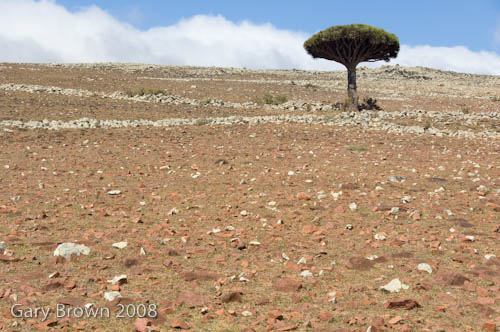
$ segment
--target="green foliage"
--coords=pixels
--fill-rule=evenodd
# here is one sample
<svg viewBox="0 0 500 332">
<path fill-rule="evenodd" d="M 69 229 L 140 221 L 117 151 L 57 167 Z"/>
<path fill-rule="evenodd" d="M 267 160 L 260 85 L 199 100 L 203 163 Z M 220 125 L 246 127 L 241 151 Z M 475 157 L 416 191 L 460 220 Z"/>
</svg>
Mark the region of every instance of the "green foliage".
<svg viewBox="0 0 500 332">
<path fill-rule="evenodd" d="M 396 57 L 399 51 L 399 40 L 397 36 L 380 28 L 362 24 L 353 24 L 349 25 L 344 25 L 334 26 L 319 32 L 314 35 L 304 43 L 304 48 L 309 54 L 315 58 L 322 58 L 335 61 L 343 64 L 346 66 L 356 66 L 359 62 L 381 60 L 388 61 L 392 58 Z"/>
<path fill-rule="evenodd" d="M 362 103 L 358 106 L 358 110 L 381 110 L 381 107 L 377 104 L 377 100 L 369 97 L 370 98 L 364 98 L 363 103 Z"/>
<path fill-rule="evenodd" d="M 141 89 L 133 90 L 128 90 L 125 92 L 128 97 L 132 97 L 148 95 L 165 95 L 165 91 L 161 89 L 156 89 L 148 88 L 150 89 L 143 88 L 139 88 Z"/>
<path fill-rule="evenodd" d="M 493 97 L 491 100 L 494 102 L 499 102 L 500 101 L 500 97 Z"/>
<path fill-rule="evenodd" d="M 318 86 L 311 83 L 307 83 L 304 87 L 307 89 L 310 89 L 317 90 Z"/>
<path fill-rule="evenodd" d="M 260 105 L 265 105 L 263 104 L 272 105 L 279 105 L 284 103 L 288 101 L 288 97 L 284 95 L 278 95 L 274 96 L 270 94 L 265 94 L 262 98 L 257 98 L 256 103 Z"/>
<path fill-rule="evenodd" d="M 432 126 L 432 124 L 430 120 L 426 121 L 426 122 L 423 127 L 424 130 L 427 130 L 431 128 Z"/>
</svg>

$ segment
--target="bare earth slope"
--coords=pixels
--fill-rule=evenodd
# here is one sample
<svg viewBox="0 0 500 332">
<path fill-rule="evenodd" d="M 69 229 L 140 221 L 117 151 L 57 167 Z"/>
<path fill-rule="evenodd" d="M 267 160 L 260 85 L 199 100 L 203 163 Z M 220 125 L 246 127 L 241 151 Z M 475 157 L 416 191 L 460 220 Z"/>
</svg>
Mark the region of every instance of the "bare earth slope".
<svg viewBox="0 0 500 332">
<path fill-rule="evenodd" d="M 342 112 L 339 107 L 345 95 L 345 72 L 282 71 L 113 64 L 0 64 L 0 331 L 64 330 L 101 331 L 168 331 L 172 330 L 214 331 L 499 331 L 500 319 L 500 77 L 454 73 L 423 68 L 387 67 L 357 70 L 360 96 L 376 98 L 384 111 Z M 53 256 L 57 246 L 66 242 L 85 245 L 90 251 L 67 259 Z M 46 320 L 40 309 L 35 318 L 34 308 L 50 310 Z M 109 302 L 109 295 L 121 296 Z M 98 311 L 93 318 L 89 307 Z"/>
</svg>

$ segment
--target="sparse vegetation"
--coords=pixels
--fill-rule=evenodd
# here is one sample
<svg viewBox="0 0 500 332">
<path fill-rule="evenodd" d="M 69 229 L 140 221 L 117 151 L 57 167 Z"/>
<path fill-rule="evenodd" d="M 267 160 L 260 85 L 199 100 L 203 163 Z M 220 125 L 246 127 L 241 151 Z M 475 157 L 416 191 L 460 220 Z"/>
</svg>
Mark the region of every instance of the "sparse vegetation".
<svg viewBox="0 0 500 332">
<path fill-rule="evenodd" d="M 359 152 L 366 151 L 369 149 L 366 146 L 362 145 L 352 145 L 348 147 L 349 150 L 355 152 Z"/>
<path fill-rule="evenodd" d="M 468 114 L 470 113 L 470 109 L 467 105 L 463 104 L 461 104 L 460 107 L 460 111 L 464 114 Z"/>
<path fill-rule="evenodd" d="M 257 98 L 255 102 L 260 105 L 265 105 L 263 104 L 272 105 L 279 105 L 284 103 L 288 101 L 288 97 L 285 95 L 276 95 L 276 96 L 269 94 L 265 94 L 262 98 Z"/>
<path fill-rule="evenodd" d="M 358 110 L 381 110 L 381 107 L 377 104 L 377 100 L 373 98 L 369 97 L 368 98 L 364 98 L 363 103 L 358 106 Z"/>
<path fill-rule="evenodd" d="M 496 96 L 491 99 L 493 102 L 500 102 L 500 97 L 496 97 Z"/>
<path fill-rule="evenodd" d="M 307 89 L 312 89 L 316 91 L 318 88 L 318 86 L 311 83 L 307 83 L 304 87 Z"/>
<path fill-rule="evenodd" d="M 164 90 L 160 89 L 148 88 L 149 89 L 143 88 L 138 88 L 140 89 L 132 90 L 128 90 L 124 93 L 129 97 L 132 97 L 148 95 L 164 95 L 166 94 Z"/>
</svg>

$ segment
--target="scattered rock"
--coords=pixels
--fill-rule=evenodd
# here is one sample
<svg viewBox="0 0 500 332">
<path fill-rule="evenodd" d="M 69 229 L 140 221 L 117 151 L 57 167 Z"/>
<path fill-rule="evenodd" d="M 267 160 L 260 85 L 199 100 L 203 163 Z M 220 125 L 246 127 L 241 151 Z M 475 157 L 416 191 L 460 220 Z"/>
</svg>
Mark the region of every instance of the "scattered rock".
<svg viewBox="0 0 500 332">
<path fill-rule="evenodd" d="M 116 276 L 112 279 L 111 280 L 107 280 L 107 282 L 112 284 L 113 285 L 117 285 L 115 284 L 121 285 L 127 283 L 127 275 L 123 274 L 124 275 Z"/>
<path fill-rule="evenodd" d="M 185 322 L 184 321 L 179 319 L 179 318 L 174 317 L 171 321 L 170 323 L 170 327 L 172 328 L 183 329 L 189 329 L 189 325 Z"/>
<path fill-rule="evenodd" d="M 242 302 L 242 293 L 240 292 L 230 292 L 225 294 L 221 297 L 221 301 L 224 303 L 235 302 Z"/>
<path fill-rule="evenodd" d="M 111 190 L 106 193 L 109 195 L 120 195 L 121 193 L 121 191 L 119 190 Z"/>
<path fill-rule="evenodd" d="M 407 299 L 396 298 L 388 300 L 385 304 L 386 309 L 399 309 L 399 308 L 403 309 L 410 310 L 414 308 L 420 307 L 420 306 L 416 301 L 412 299 Z"/>
<path fill-rule="evenodd" d="M 111 291 L 109 292 L 105 292 L 104 294 L 104 298 L 108 301 L 112 301 L 118 298 L 121 298 L 121 296 L 120 292 L 116 291 Z"/>
<path fill-rule="evenodd" d="M 177 296 L 176 301 L 178 305 L 184 304 L 188 307 L 190 308 L 199 307 L 203 307 L 207 305 L 210 301 L 208 297 L 202 296 L 194 293 L 190 291 L 181 291 Z"/>
<path fill-rule="evenodd" d="M 346 267 L 350 269 L 362 271 L 366 271 L 371 269 L 373 268 L 375 264 L 374 262 L 369 260 L 364 257 L 359 257 L 355 256 L 350 258 L 346 261 Z"/>
<path fill-rule="evenodd" d="M 202 281 L 214 281 L 221 277 L 217 274 L 217 273 L 209 271 L 186 271 L 182 273 L 182 276 L 185 281 L 191 281 L 195 280 Z"/>
<path fill-rule="evenodd" d="M 112 247 L 119 249 L 124 249 L 126 246 L 127 248 L 128 242 L 124 241 L 123 242 L 119 242 L 115 243 L 112 244 Z"/>
<path fill-rule="evenodd" d="M 145 318 L 137 318 L 134 323 L 134 325 L 135 331 L 140 332 L 149 332 L 149 328 L 152 324 L 152 323 L 149 319 Z"/>
<path fill-rule="evenodd" d="M 406 178 L 402 176 L 394 175 L 392 175 L 388 177 L 388 180 L 392 182 L 401 183 L 405 182 L 406 180 Z"/>
<path fill-rule="evenodd" d="M 355 212 L 358 208 L 357 204 L 353 202 L 354 203 L 350 203 L 349 205 L 349 209 L 354 212 L 354 210 Z"/>
<path fill-rule="evenodd" d="M 287 278 L 285 278 L 278 281 L 274 284 L 274 289 L 281 292 L 295 292 L 301 289 L 303 285 L 299 282 L 293 279 Z"/>
<path fill-rule="evenodd" d="M 58 256 L 63 257 L 67 259 L 69 259 L 73 254 L 78 256 L 83 255 L 89 255 L 91 249 L 86 246 L 81 244 L 69 243 L 62 243 L 56 248 L 54 252 L 54 256 Z"/>
<path fill-rule="evenodd" d="M 446 273 L 441 275 L 441 280 L 445 283 L 452 286 L 463 286 L 465 281 L 470 281 L 470 279 L 458 273 L 450 272 L 452 273 Z"/>
<path fill-rule="evenodd" d="M 428 272 L 430 275 L 433 271 L 432 268 L 429 264 L 425 263 L 420 263 L 419 265 L 418 263 L 417 270 L 422 271 Z"/>
<path fill-rule="evenodd" d="M 391 293 L 398 292 L 402 289 L 406 290 L 409 289 L 409 286 L 405 284 L 401 283 L 401 282 L 398 278 L 391 280 L 392 281 L 383 286 L 379 287 L 380 290 L 386 291 Z"/>
</svg>

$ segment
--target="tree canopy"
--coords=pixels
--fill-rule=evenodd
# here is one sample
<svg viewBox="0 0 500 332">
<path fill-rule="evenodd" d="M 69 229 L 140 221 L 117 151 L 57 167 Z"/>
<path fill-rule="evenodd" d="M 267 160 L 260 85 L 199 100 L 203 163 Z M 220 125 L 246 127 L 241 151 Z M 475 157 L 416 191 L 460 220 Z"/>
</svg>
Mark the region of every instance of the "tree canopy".
<svg viewBox="0 0 500 332">
<path fill-rule="evenodd" d="M 303 44 L 305 49 L 313 58 L 322 58 L 338 62 L 349 68 L 363 62 L 370 62 L 383 60 L 388 61 L 392 58 L 396 57 L 399 51 L 399 41 L 397 36 L 380 28 L 362 24 L 345 25 L 334 26 L 319 32 L 315 34 Z"/>
</svg>

